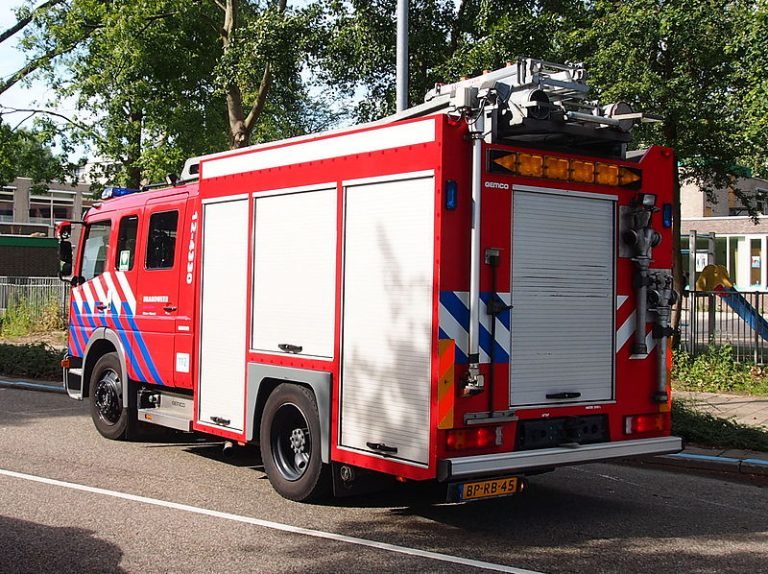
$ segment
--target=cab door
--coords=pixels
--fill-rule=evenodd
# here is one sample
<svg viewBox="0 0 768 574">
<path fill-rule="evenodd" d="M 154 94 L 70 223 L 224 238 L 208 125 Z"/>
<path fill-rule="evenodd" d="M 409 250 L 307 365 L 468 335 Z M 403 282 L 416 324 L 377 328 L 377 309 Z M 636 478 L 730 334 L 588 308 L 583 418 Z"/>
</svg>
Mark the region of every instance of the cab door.
<svg viewBox="0 0 768 574">
<path fill-rule="evenodd" d="M 187 194 L 177 194 L 169 197 L 149 200 L 145 206 L 142 238 L 141 265 L 138 281 L 136 322 L 145 344 L 142 350 L 146 364 L 148 382 L 161 385 L 175 385 L 174 368 L 175 338 L 179 301 L 179 277 L 184 265 L 181 249 L 181 228 L 185 213 Z"/>
</svg>

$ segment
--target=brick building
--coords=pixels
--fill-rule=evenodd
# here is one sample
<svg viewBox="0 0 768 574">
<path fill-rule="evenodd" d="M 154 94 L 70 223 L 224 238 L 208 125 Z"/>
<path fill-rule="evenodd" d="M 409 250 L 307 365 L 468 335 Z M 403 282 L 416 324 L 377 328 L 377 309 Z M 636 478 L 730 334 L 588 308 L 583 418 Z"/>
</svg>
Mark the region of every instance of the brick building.
<svg viewBox="0 0 768 574">
<path fill-rule="evenodd" d="M 28 178 L 16 178 L 10 185 L 0 187 L 0 276 L 54 276 L 58 268 L 58 249 L 54 234 L 56 223 L 63 220 L 81 220 L 84 213 L 91 204 L 89 184 L 74 185 L 58 182 L 49 183 L 47 193 L 37 193 L 33 191 L 33 181 Z M 79 230 L 78 226 L 73 226 L 73 244 L 77 243 Z"/>
<path fill-rule="evenodd" d="M 699 256 L 696 266 L 699 271 L 707 262 L 726 266 L 738 289 L 743 291 L 768 290 L 768 181 L 750 177 L 741 177 L 736 185 L 739 190 L 748 196 L 759 215 L 756 222 L 749 214 L 732 189 L 720 189 L 716 191 L 714 201 L 710 201 L 695 184 L 685 183 L 681 189 L 681 232 L 684 255 L 689 252 L 689 238 L 694 230 L 698 235 L 714 233 L 714 239 L 698 238 L 696 246 Z"/>
</svg>

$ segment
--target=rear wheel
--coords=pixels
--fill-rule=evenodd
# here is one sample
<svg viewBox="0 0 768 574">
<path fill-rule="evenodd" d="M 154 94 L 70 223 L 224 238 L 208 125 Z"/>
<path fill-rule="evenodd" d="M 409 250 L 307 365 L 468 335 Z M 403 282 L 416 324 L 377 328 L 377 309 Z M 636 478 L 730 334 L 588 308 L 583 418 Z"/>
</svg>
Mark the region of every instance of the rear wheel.
<svg viewBox="0 0 768 574">
<path fill-rule="evenodd" d="M 267 475 L 274 489 L 283 497 L 296 501 L 305 501 L 316 500 L 330 494 L 330 483 L 328 470 L 321 460 L 320 422 L 315 397 L 309 389 L 296 384 L 281 384 L 270 395 L 265 405 L 260 428 L 260 439 L 262 458 Z"/>
<path fill-rule="evenodd" d="M 111 440 L 127 440 L 131 438 L 134 432 L 136 414 L 123 403 L 124 387 L 128 382 L 124 380 L 119 359 L 117 353 L 112 352 L 104 355 L 97 361 L 93 369 L 90 380 L 90 408 L 92 419 L 96 428 L 101 435 Z"/>
</svg>

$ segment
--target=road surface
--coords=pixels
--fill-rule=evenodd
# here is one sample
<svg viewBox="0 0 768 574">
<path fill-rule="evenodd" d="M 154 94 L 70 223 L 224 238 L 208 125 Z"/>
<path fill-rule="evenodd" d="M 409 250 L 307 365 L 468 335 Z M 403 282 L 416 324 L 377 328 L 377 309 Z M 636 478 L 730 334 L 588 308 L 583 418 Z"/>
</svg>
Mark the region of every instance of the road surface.
<svg viewBox="0 0 768 574">
<path fill-rule="evenodd" d="M 768 573 L 768 487 L 637 466 L 602 464 L 568 468 L 531 478 L 529 491 L 520 496 L 462 505 L 440 504 L 434 489 L 406 487 L 375 495 L 311 506 L 285 501 L 272 491 L 255 452 L 244 448 L 226 459 L 219 445 L 185 435 L 149 437 L 138 443 L 114 443 L 99 437 L 91 423 L 86 405 L 58 394 L 0 387 L 0 573 L 121 572 L 285 573 L 332 572 L 420 572 L 657 573 Z"/>
</svg>

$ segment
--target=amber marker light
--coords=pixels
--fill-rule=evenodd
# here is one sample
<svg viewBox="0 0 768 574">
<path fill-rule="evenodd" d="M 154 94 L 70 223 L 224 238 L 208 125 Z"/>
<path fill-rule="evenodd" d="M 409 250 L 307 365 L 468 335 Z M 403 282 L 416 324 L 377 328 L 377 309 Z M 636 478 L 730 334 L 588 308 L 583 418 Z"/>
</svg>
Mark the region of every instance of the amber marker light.
<svg viewBox="0 0 768 574">
<path fill-rule="evenodd" d="M 524 154 L 518 154 L 518 172 L 520 176 L 539 177 L 543 176 L 544 159 L 541 155 Z"/>
<path fill-rule="evenodd" d="M 570 175 L 569 159 L 567 159 L 551 156 L 544 156 L 544 163 L 545 177 L 560 180 L 568 180 Z"/>
<path fill-rule="evenodd" d="M 595 171 L 593 163 L 576 160 L 571 160 L 571 180 L 576 182 L 587 183 L 593 183 L 595 175 L 594 172 Z"/>
<path fill-rule="evenodd" d="M 619 185 L 619 166 L 615 165 L 601 163 L 597 163 L 595 171 L 596 173 L 596 183 L 603 185 Z"/>
<path fill-rule="evenodd" d="M 639 182 L 641 178 L 640 174 L 628 168 L 620 167 L 619 170 L 619 179 L 620 185 L 624 186 L 633 184 Z"/>
<path fill-rule="evenodd" d="M 517 172 L 517 153 L 511 153 L 506 155 L 496 158 L 492 161 L 500 166 L 511 172 Z"/>
</svg>

